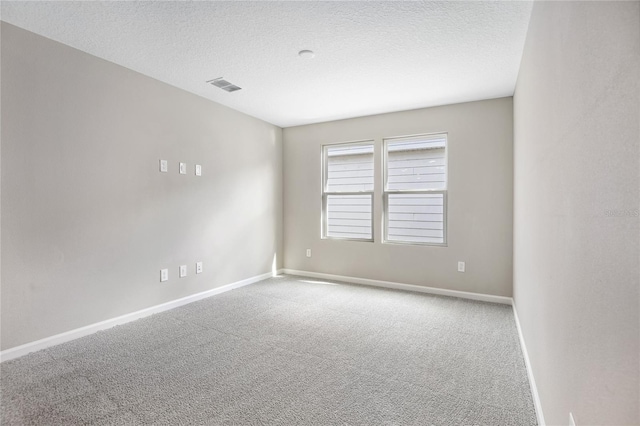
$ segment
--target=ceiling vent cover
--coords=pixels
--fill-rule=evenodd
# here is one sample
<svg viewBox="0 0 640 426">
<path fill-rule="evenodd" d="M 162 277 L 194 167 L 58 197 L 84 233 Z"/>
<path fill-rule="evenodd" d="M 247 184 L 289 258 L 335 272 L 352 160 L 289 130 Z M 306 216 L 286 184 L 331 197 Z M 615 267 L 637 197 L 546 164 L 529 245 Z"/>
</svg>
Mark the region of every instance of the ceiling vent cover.
<svg viewBox="0 0 640 426">
<path fill-rule="evenodd" d="M 222 77 L 207 81 L 207 83 L 222 89 L 228 92 L 233 92 L 239 90 L 241 90 L 241 88 L 225 80 Z"/>
</svg>

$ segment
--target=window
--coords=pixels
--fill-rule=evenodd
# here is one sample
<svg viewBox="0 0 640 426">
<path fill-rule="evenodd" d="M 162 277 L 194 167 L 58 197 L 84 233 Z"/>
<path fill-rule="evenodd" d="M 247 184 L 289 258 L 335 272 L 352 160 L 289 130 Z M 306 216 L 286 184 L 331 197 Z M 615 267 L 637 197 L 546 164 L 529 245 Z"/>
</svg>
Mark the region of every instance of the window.
<svg viewBox="0 0 640 426">
<path fill-rule="evenodd" d="M 446 152 L 447 134 L 438 134 L 412 137 L 385 139 L 384 145 L 384 242 L 439 245 L 446 245 L 447 167 L 447 157 Z"/>
<path fill-rule="evenodd" d="M 322 234 L 323 238 L 334 238 L 373 241 L 372 219 L 373 211 L 374 167 L 374 145 L 372 141 L 355 143 L 329 145 L 323 146 L 323 219 Z"/>
</svg>

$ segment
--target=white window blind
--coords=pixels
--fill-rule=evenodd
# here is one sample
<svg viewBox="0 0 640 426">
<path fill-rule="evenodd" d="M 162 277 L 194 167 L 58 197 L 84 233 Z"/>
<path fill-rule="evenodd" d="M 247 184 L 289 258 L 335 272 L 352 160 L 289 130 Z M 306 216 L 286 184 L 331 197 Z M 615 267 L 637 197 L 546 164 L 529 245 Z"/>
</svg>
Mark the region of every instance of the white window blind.
<svg viewBox="0 0 640 426">
<path fill-rule="evenodd" d="M 446 134 L 441 134 L 405 138 L 385 139 L 385 186 L 384 190 L 385 226 L 385 241 L 418 244 L 446 244 L 447 158 L 446 154 L 447 138 Z"/>
<path fill-rule="evenodd" d="M 372 225 L 374 177 L 374 149 L 372 141 L 366 143 L 329 145 L 323 148 L 324 169 L 323 204 L 323 237 L 365 240 L 373 240 Z"/>
</svg>

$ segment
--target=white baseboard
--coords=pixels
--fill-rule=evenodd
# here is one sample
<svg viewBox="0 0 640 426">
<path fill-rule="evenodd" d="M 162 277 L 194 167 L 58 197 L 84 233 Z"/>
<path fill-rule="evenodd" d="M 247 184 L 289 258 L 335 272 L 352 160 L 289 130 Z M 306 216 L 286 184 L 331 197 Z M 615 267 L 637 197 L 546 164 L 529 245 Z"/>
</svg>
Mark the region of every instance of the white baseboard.
<svg viewBox="0 0 640 426">
<path fill-rule="evenodd" d="M 83 337 L 94 333 L 98 331 L 103 330 L 126 323 L 200 300 L 235 289 L 272 277 L 274 274 L 269 272 L 199 293 L 188 296 L 138 311 L 69 331 L 39 340 L 8 349 L 0 352 L 0 362 L 6 361 L 20 357 L 32 352 L 37 351 Z M 277 274 L 283 273 L 280 269 Z"/>
<path fill-rule="evenodd" d="M 538 424 L 540 426 L 545 426 L 545 422 L 541 404 L 538 392 L 526 346 L 515 304 L 514 302 L 512 306 L 521 346 L 524 358 L 529 381 L 531 393 L 533 398 Z"/>
<path fill-rule="evenodd" d="M 437 288 L 392 282 L 336 275 L 322 273 L 294 270 L 286 268 L 282 271 L 286 274 L 304 276 L 351 283 L 380 287 L 403 290 L 433 294 L 497 303 L 511 305 L 512 301 L 512 297 L 507 297 L 484 294 Z"/>
</svg>

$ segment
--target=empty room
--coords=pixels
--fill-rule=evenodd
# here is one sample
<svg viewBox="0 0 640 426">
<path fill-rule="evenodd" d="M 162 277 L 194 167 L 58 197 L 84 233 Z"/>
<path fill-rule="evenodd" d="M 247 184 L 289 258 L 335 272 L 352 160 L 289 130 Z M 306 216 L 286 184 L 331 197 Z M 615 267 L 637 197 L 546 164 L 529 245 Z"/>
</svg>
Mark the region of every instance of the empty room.
<svg viewBox="0 0 640 426">
<path fill-rule="evenodd" d="M 627 1 L 9 1 L 0 2 L 0 177 L 0 425 L 640 425 L 640 1 Z"/>
</svg>

